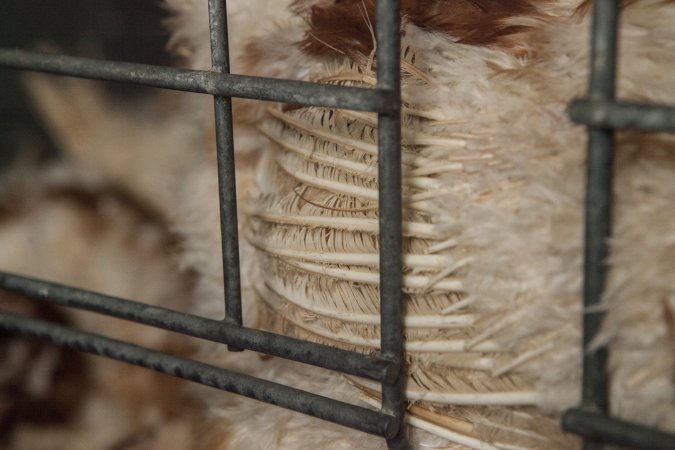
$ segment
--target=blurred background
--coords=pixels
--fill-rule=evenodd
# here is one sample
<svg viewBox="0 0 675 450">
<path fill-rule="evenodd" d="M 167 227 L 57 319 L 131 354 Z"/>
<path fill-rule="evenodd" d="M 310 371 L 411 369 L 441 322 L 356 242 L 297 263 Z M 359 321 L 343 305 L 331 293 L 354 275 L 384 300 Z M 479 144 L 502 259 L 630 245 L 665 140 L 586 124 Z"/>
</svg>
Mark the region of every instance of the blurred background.
<svg viewBox="0 0 675 450">
<path fill-rule="evenodd" d="M 163 23 L 167 15 L 159 0 L 0 0 L 0 48 L 41 49 L 76 56 L 163 65 L 172 64 L 165 49 L 168 33 Z M 46 132 L 33 110 L 20 80 L 21 72 L 0 68 L 0 174 L 16 164 L 32 164 L 59 156 L 59 150 Z M 153 89 L 104 83 L 110 101 L 134 102 L 154 93 Z"/>
</svg>

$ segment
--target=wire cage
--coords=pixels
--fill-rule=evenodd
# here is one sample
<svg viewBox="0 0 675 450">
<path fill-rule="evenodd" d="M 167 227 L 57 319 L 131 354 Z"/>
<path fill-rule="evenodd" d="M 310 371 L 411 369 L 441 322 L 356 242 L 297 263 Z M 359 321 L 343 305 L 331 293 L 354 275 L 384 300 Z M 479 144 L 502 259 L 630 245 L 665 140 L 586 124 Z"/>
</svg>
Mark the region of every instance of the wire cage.
<svg viewBox="0 0 675 450">
<path fill-rule="evenodd" d="M 611 234 L 611 218 L 613 187 L 612 178 L 615 129 L 635 129 L 655 131 L 673 131 L 675 127 L 675 108 L 650 105 L 627 104 L 616 101 L 615 92 L 617 61 L 617 49 L 620 2 L 609 0 L 594 0 L 593 5 L 590 75 L 587 98 L 574 101 L 570 109 L 571 120 L 588 126 L 586 206 L 585 204 L 585 236 L 583 297 L 586 310 L 583 317 L 583 346 L 589 345 L 600 329 L 603 314 L 590 308 L 599 304 L 604 290 L 607 272 L 608 239 Z M 646 449 L 666 449 L 675 446 L 675 436 L 616 420 L 607 416 L 608 406 L 607 349 L 600 349 L 596 351 L 583 353 L 582 404 L 580 408 L 567 411 L 563 418 L 563 429 L 584 436 L 584 449 L 602 448 L 602 443 L 608 443 Z"/>
<path fill-rule="evenodd" d="M 0 67 L 12 68 L 206 94 L 214 97 L 222 247 L 225 288 L 225 319 L 209 319 L 0 271 L 0 289 L 37 300 L 107 315 L 227 345 L 230 351 L 251 350 L 374 380 L 382 385 L 382 406 L 379 412 L 261 379 L 110 338 L 19 315 L 0 311 L 0 330 L 28 335 L 70 348 L 126 362 L 321 418 L 386 438 L 389 449 L 409 449 L 404 423 L 404 380 L 402 258 L 400 45 L 400 2 L 396 0 L 377 0 L 377 85 L 374 89 L 340 86 L 230 74 L 225 0 L 208 0 L 212 70 L 201 71 L 45 54 L 12 49 L 0 49 Z M 242 318 L 231 97 L 375 112 L 378 117 L 379 232 L 380 265 L 381 352 L 375 357 L 242 326 Z M 591 307 L 599 303 L 606 281 L 607 238 L 611 232 L 613 130 L 629 128 L 654 131 L 675 131 L 675 108 L 625 103 L 615 101 L 616 51 L 620 2 L 613 0 L 594 0 L 593 7 L 592 57 L 588 98 L 572 102 L 570 114 L 573 121 L 588 125 L 588 142 L 584 290 L 584 306 Z M 675 449 L 675 436 L 608 417 L 607 350 L 583 353 L 583 403 L 563 416 L 563 428 L 584 437 L 584 449 L 597 449 L 608 443 L 646 449 Z M 601 326 L 601 312 L 584 313 L 583 322 L 584 345 L 589 344 Z"/>
</svg>

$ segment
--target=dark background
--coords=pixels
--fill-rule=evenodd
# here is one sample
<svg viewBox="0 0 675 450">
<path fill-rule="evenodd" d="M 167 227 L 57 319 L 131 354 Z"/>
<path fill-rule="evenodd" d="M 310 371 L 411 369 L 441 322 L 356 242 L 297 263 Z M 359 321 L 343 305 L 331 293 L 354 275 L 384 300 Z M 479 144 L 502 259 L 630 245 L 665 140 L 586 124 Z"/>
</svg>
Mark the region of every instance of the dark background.
<svg viewBox="0 0 675 450">
<path fill-rule="evenodd" d="M 160 5 L 160 0 L 0 0 L 0 47 L 30 50 L 47 46 L 65 54 L 95 58 L 165 65 L 171 62 L 165 50 L 168 33 L 163 23 L 168 14 Z M 47 159 L 58 155 L 59 151 L 44 130 L 33 111 L 19 80 L 19 72 L 0 68 L 0 171 L 8 167 L 30 148 L 34 158 Z M 148 93 L 149 89 L 109 83 L 104 86 L 111 96 L 119 101 L 139 99 Z"/>
</svg>

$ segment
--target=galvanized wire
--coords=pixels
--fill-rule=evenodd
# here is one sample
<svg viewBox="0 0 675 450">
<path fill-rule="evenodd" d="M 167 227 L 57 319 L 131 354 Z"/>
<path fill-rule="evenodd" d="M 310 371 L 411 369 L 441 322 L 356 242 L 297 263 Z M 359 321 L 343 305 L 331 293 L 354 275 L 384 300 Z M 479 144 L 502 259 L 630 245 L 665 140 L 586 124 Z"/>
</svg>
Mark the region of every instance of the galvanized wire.
<svg viewBox="0 0 675 450">
<path fill-rule="evenodd" d="M 154 306 L 36 279 L 4 272 L 0 272 L 0 289 L 28 298 L 47 302 L 62 306 L 85 310 L 176 332 L 211 341 L 235 346 L 287 359 L 305 363 L 375 380 L 390 382 L 396 377 L 399 368 L 385 359 L 366 355 L 272 333 L 238 326 L 217 320 L 208 319 Z"/>
<path fill-rule="evenodd" d="M 73 330 L 67 327 L 10 313 L 1 313 L 0 318 L 0 329 L 31 336 L 73 349 L 129 363 L 226 391 L 234 393 L 340 424 L 362 431 L 387 437 L 395 436 L 398 431 L 398 420 L 380 412 L 346 403 L 304 391 L 199 362 L 178 357 L 125 342 L 90 333 Z"/>
<path fill-rule="evenodd" d="M 404 426 L 404 379 L 401 202 L 400 6 L 398 0 L 378 0 L 377 5 L 377 88 L 369 89 L 230 74 L 225 0 L 209 0 L 209 17 L 213 67 L 211 71 L 185 70 L 151 65 L 97 60 L 0 48 L 0 66 L 213 95 L 215 108 L 217 156 L 226 314 L 226 321 L 212 320 L 31 278 L 0 272 L 0 288 L 31 298 L 91 311 L 230 345 L 232 350 L 249 349 L 382 382 L 382 410 L 377 412 L 266 381 L 104 337 L 7 313 L 0 313 L 0 329 L 31 335 L 79 350 L 117 359 L 305 413 L 387 438 L 389 449 L 409 449 Z M 382 356 L 371 356 L 242 327 L 240 275 L 236 206 L 236 192 L 231 97 L 378 112 L 380 224 L 380 277 Z"/>
<path fill-rule="evenodd" d="M 396 0 L 378 0 L 376 14 L 377 64 L 377 87 L 393 92 L 392 104 L 396 106 L 392 111 L 378 113 L 378 186 L 380 270 L 381 349 L 383 357 L 392 361 L 400 368 L 395 383 L 382 383 L 382 409 L 400 420 L 400 433 L 388 441 L 389 449 L 394 450 L 409 448 L 405 434 L 404 419 L 405 414 L 404 331 L 403 323 L 404 313 L 402 246 L 402 201 L 401 178 L 401 148 L 400 39 L 400 2 Z"/>
<path fill-rule="evenodd" d="M 389 112 L 395 109 L 391 92 L 382 90 L 321 84 L 308 82 L 229 74 L 199 70 L 188 70 L 144 64 L 108 61 L 11 49 L 0 49 L 0 67 L 29 70 L 76 77 L 125 83 L 167 89 L 207 94 L 216 96 L 244 98 L 355 110 L 379 112 Z"/>
<path fill-rule="evenodd" d="M 570 115 L 573 121 L 588 125 L 587 184 L 586 191 L 585 220 L 583 347 L 584 346 L 581 408 L 568 410 L 563 417 L 562 428 L 582 436 L 584 450 L 600 450 L 607 444 L 626 445 L 632 448 L 651 449 L 675 449 L 675 436 L 608 417 L 609 400 L 607 364 L 608 350 L 604 347 L 591 351 L 587 350 L 602 325 L 603 313 L 597 309 L 605 288 L 608 268 L 607 264 L 611 226 L 613 190 L 614 130 L 618 128 L 629 128 L 654 131 L 675 131 L 675 107 L 617 102 L 615 96 L 617 65 L 617 48 L 620 2 L 613 0 L 594 0 L 591 42 L 591 66 L 588 98 L 571 102 Z"/>
<path fill-rule="evenodd" d="M 651 450 L 670 450 L 675 449 L 675 436 L 650 428 L 610 418 L 600 414 L 596 414 L 580 409 L 573 409 L 565 413 L 563 420 L 563 428 L 573 432 L 593 442 L 600 442 L 633 448 Z"/>
<path fill-rule="evenodd" d="M 221 237 L 221 244 L 223 264 L 224 293 L 226 322 L 241 326 L 242 320 L 241 288 L 240 271 L 237 202 L 232 109 L 232 101 L 230 97 L 214 96 L 217 166 L 218 177 Z M 230 70 L 226 4 L 225 0 L 209 0 L 208 4 L 210 31 L 212 70 L 228 75 Z M 234 347 L 229 347 L 230 351 L 241 350 Z"/>
<path fill-rule="evenodd" d="M 607 271 L 608 241 L 611 231 L 613 184 L 614 130 L 605 128 L 588 127 L 587 177 L 585 219 L 584 285 L 583 290 L 584 305 L 583 336 L 584 349 L 588 347 L 599 331 L 602 321 L 602 313 L 593 307 L 599 304 L 605 287 Z M 593 29 L 591 47 L 591 69 L 588 95 L 591 100 L 613 101 L 615 93 L 617 37 L 619 6 L 615 0 L 598 0 L 593 3 Z M 607 368 L 607 351 L 603 348 L 591 351 L 585 351 L 583 362 L 582 401 L 585 408 L 591 411 L 605 413 L 608 407 Z M 592 443 L 586 442 L 585 449 L 597 448 Z"/>
</svg>

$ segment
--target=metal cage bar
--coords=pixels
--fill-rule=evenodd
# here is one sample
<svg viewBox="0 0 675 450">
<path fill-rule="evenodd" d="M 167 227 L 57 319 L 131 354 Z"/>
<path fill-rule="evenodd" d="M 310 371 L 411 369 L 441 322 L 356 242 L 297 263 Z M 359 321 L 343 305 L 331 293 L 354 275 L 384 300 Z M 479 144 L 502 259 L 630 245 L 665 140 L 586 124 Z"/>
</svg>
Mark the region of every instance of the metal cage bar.
<svg viewBox="0 0 675 450">
<path fill-rule="evenodd" d="M 396 368 L 388 360 L 272 333 L 239 326 L 225 322 L 186 314 L 167 309 L 49 282 L 22 276 L 0 272 L 0 289 L 28 298 L 52 303 L 57 305 L 85 310 L 176 332 L 203 339 L 230 345 L 295 361 L 301 362 L 379 381 L 391 382 L 396 376 Z"/>
<path fill-rule="evenodd" d="M 221 96 L 252 99 L 364 111 L 381 112 L 388 112 L 395 108 L 392 103 L 391 92 L 375 89 L 319 84 L 310 82 L 220 73 L 212 71 L 179 69 L 154 65 L 100 60 L 11 49 L 0 49 L 0 67 L 37 71 L 67 76 L 117 82 L 167 89 Z"/>
<path fill-rule="evenodd" d="M 596 414 L 580 409 L 573 409 L 565 413 L 563 420 L 563 429 L 573 432 L 593 442 L 601 442 L 623 446 L 633 449 L 658 450 L 671 450 L 675 448 L 675 436 L 650 428 L 615 419 L 610 418 L 602 414 Z"/>
<path fill-rule="evenodd" d="M 390 449 L 401 449 L 407 446 L 403 422 L 405 406 L 404 391 L 405 387 L 404 364 L 404 340 L 403 319 L 404 315 L 402 245 L 401 151 L 400 70 L 400 6 L 398 1 L 378 0 L 376 12 L 377 68 L 377 87 L 392 92 L 395 97 L 393 103 L 400 107 L 390 112 L 382 112 L 378 114 L 378 185 L 380 271 L 381 349 L 383 357 L 392 361 L 398 368 L 398 374 L 393 384 L 382 383 L 382 410 L 399 419 L 400 430 L 396 437 L 388 441 Z"/>
<path fill-rule="evenodd" d="M 584 285 L 583 290 L 584 307 L 583 336 L 584 349 L 588 347 L 600 329 L 602 318 L 602 313 L 592 308 L 600 303 L 605 286 L 607 271 L 608 241 L 611 231 L 611 218 L 612 206 L 614 135 L 613 129 L 588 127 L 587 177 L 585 219 Z M 588 96 L 593 100 L 613 101 L 615 94 L 617 34 L 618 20 L 618 3 L 614 0 L 601 0 L 593 3 L 593 30 L 591 46 L 591 70 Z M 585 409 L 605 413 L 608 407 L 608 393 L 606 372 L 607 350 L 601 348 L 591 352 L 584 350 L 582 387 L 582 401 Z M 595 448 L 587 442 L 585 448 Z"/>
<path fill-rule="evenodd" d="M 606 347 L 588 351 L 588 347 L 600 329 L 603 315 L 597 308 L 605 288 L 607 274 L 608 240 L 611 234 L 611 221 L 613 189 L 614 129 L 619 128 L 630 128 L 655 131 L 675 131 L 675 107 L 645 105 L 617 102 L 615 96 L 617 61 L 617 48 L 620 2 L 616 0 L 594 0 L 591 39 L 591 62 L 588 98 L 571 102 L 570 115 L 573 121 L 587 125 L 588 133 L 587 176 L 585 218 L 583 347 L 582 407 L 568 410 L 562 418 L 563 429 L 583 436 L 583 450 L 600 450 L 607 444 L 624 445 L 639 449 L 662 450 L 675 448 L 675 436 L 645 427 L 608 417 L 609 401 Z"/>
<path fill-rule="evenodd" d="M 675 132 L 675 107 L 639 104 L 635 103 L 606 101 L 600 100 L 575 100 L 570 106 L 570 116 L 573 121 L 597 128 L 634 129 L 646 131 L 660 131 Z"/>
<path fill-rule="evenodd" d="M 9 313 L 0 313 L 0 329 L 33 336 L 75 349 L 123 361 L 304 413 L 386 438 L 389 449 L 409 449 L 404 426 L 404 401 L 402 253 L 400 44 L 400 0 L 377 0 L 377 85 L 375 89 L 361 88 L 230 74 L 225 0 L 208 0 L 213 68 L 209 71 L 185 70 L 141 64 L 105 61 L 0 48 L 0 67 L 30 70 L 86 78 L 119 82 L 212 95 L 214 99 L 226 316 L 225 320 L 213 320 L 18 275 L 0 272 L 0 288 L 33 299 L 86 310 L 225 344 L 232 350 L 248 349 L 382 382 L 382 408 L 378 411 L 353 405 L 275 383 L 105 337 Z M 371 356 L 249 328 L 242 327 L 240 276 L 236 206 L 236 192 L 231 97 L 377 112 L 378 116 L 380 247 L 381 356 Z"/>
<path fill-rule="evenodd" d="M 366 432 L 388 437 L 396 433 L 398 426 L 395 418 L 367 408 L 358 407 L 353 405 L 293 388 L 195 361 L 185 359 L 125 342 L 71 329 L 66 327 L 9 313 L 2 313 L 0 317 L 0 328 L 7 331 L 19 332 L 80 351 L 94 354 L 148 368 L 160 372 L 297 411 Z"/>
<path fill-rule="evenodd" d="M 214 96 L 217 164 L 219 191 L 219 198 L 223 268 L 225 312 L 225 321 L 237 325 L 242 326 L 242 314 L 239 245 L 236 188 L 236 176 L 234 150 L 232 108 L 232 101 L 230 97 Z M 221 73 L 229 74 L 229 49 L 226 4 L 225 0 L 208 0 L 212 65 L 212 70 Z M 242 350 L 229 346 L 230 351 Z"/>
</svg>

